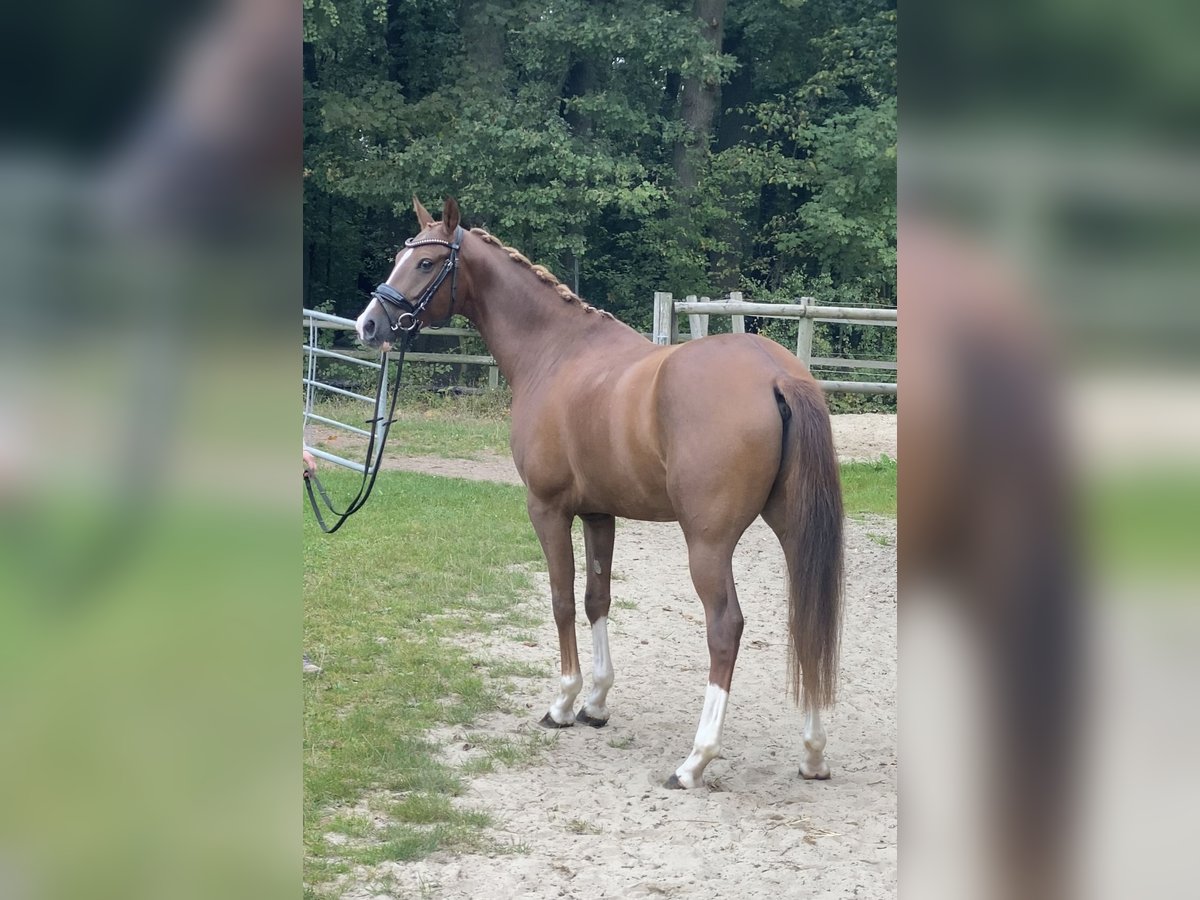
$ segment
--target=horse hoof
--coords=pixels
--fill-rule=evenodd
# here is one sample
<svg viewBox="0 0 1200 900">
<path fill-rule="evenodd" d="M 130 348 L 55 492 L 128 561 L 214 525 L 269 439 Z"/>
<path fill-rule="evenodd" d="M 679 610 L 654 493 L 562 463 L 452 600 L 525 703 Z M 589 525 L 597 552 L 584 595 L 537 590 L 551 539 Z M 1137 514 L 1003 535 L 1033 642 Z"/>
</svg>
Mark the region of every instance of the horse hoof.
<svg viewBox="0 0 1200 900">
<path fill-rule="evenodd" d="M 575 717 L 575 721 L 598 729 L 604 727 L 607 723 L 609 719 L 598 719 L 588 715 L 585 708 L 581 707 Z"/>
<path fill-rule="evenodd" d="M 806 772 L 802 765 L 799 771 L 800 776 L 806 780 L 829 780 L 831 776 L 830 768 L 823 763 L 821 767 L 812 773 Z"/>
<path fill-rule="evenodd" d="M 686 789 L 676 774 L 673 773 L 664 784 L 664 787 L 668 789 L 675 789 L 682 790 Z"/>
<path fill-rule="evenodd" d="M 560 729 L 569 727 L 573 724 L 572 722 L 560 723 L 554 720 L 548 711 L 539 722 L 538 724 L 542 727 L 550 729 Z"/>
</svg>

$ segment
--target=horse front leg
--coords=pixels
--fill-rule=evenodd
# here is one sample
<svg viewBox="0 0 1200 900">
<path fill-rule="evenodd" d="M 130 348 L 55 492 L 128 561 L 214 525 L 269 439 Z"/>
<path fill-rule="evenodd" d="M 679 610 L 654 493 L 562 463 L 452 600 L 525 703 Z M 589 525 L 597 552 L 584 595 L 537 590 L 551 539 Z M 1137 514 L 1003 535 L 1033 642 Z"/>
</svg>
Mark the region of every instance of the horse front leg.
<svg viewBox="0 0 1200 900">
<path fill-rule="evenodd" d="M 529 500 L 529 515 L 540 542 L 548 564 L 553 612 L 559 638 L 561 671 L 558 695 L 539 724 L 549 728 L 563 728 L 573 724 L 573 706 L 582 684 L 575 633 L 574 564 L 571 534 L 572 515 L 541 503 L 531 496 Z"/>
<path fill-rule="evenodd" d="M 607 624 L 611 598 L 611 566 L 615 533 L 615 517 L 608 515 L 588 515 L 583 517 L 587 575 L 585 594 L 585 611 L 591 626 L 593 646 L 593 679 L 592 688 L 576 716 L 576 721 L 598 728 L 607 724 L 609 716 L 605 700 L 615 678 L 609 648 Z"/>
<path fill-rule="evenodd" d="M 703 771 L 712 759 L 719 755 L 730 686 L 744 624 L 734 585 L 732 567 L 732 546 L 717 546 L 707 543 L 689 542 L 689 563 L 695 587 L 704 605 L 710 658 L 710 669 L 704 704 L 692 751 L 666 783 L 667 788 L 695 788 L 701 783 Z"/>
</svg>

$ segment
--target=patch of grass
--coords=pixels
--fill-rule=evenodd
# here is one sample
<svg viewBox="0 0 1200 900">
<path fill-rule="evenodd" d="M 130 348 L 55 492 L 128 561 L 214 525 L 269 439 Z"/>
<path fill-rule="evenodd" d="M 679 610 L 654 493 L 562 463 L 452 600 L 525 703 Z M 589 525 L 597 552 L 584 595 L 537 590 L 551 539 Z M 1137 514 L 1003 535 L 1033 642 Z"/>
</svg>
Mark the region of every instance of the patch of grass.
<svg viewBox="0 0 1200 900">
<path fill-rule="evenodd" d="M 509 453 L 509 423 L 506 394 L 456 397 L 425 394 L 403 395 L 397 407 L 396 420 L 390 429 L 387 446 L 387 457 L 418 456 L 471 459 L 485 453 Z M 369 429 L 365 422 L 375 414 L 368 405 L 356 400 L 338 398 L 323 400 L 315 404 L 313 411 L 328 418 Z M 366 439 L 348 432 L 338 430 L 324 440 L 317 440 L 315 446 L 357 460 L 365 452 Z"/>
<path fill-rule="evenodd" d="M 327 833 L 336 833 L 345 835 L 352 838 L 365 838 L 372 834 L 374 827 L 373 821 L 363 817 L 351 815 L 338 815 L 328 822 L 325 829 Z"/>
<path fill-rule="evenodd" d="M 602 833 L 602 829 L 592 824 L 580 819 L 573 819 L 565 824 L 565 830 L 573 834 L 592 834 L 594 835 Z"/>
<path fill-rule="evenodd" d="M 612 738 L 607 742 L 610 747 L 623 750 L 631 748 L 634 743 L 634 738 L 631 734 L 621 737 L 616 737 Z"/>
<path fill-rule="evenodd" d="M 845 513 L 850 516 L 878 515 L 895 518 L 897 513 L 897 461 L 882 455 L 878 461 L 869 463 L 861 462 L 843 463 L 840 468 Z"/>
<path fill-rule="evenodd" d="M 639 607 L 635 601 L 627 600 L 615 600 L 612 605 L 618 608 L 629 610 L 635 610 Z"/>
<path fill-rule="evenodd" d="M 423 828 L 410 825 L 396 825 L 386 829 L 377 842 L 353 851 L 355 861 L 364 865 L 374 865 L 389 861 L 401 862 L 420 859 L 439 849 L 451 849 L 466 852 L 483 848 L 487 843 L 476 827 L 454 824 L 441 824 L 428 828 Z"/>
<path fill-rule="evenodd" d="M 1200 470 L 1189 464 L 1176 463 L 1151 470 L 1145 469 L 1097 476 L 1083 488 L 1082 506 L 1083 530 L 1088 553 L 1102 573 L 1120 578 L 1136 578 L 1141 586 L 1191 585 L 1190 592 L 1194 597 L 1194 580 L 1200 571 L 1200 557 L 1196 552 L 1196 512 L 1200 507 Z"/>
<path fill-rule="evenodd" d="M 518 661 L 501 661 L 494 663 L 488 664 L 488 672 L 491 677 L 499 677 L 538 678 L 548 677 L 548 672 L 542 668 L 531 664 Z"/>
<path fill-rule="evenodd" d="M 510 766 L 527 764 L 537 759 L 543 751 L 557 742 L 558 734 L 551 732 L 532 732 L 516 739 L 482 734 L 468 734 L 467 741 L 483 749 L 490 766 L 486 771 L 494 771 L 496 764 Z"/>
<path fill-rule="evenodd" d="M 886 534 L 873 532 L 868 532 L 867 537 L 873 542 L 881 546 L 887 547 L 892 546 L 892 540 L 890 536 Z"/>
<path fill-rule="evenodd" d="M 320 647 L 324 675 L 304 680 L 305 882 L 316 887 L 344 867 L 343 857 L 359 862 L 415 858 L 439 848 L 472 846 L 486 821 L 477 813 L 455 809 L 449 799 L 461 791 L 459 772 L 442 762 L 424 734 L 436 724 L 468 725 L 483 711 L 499 708 L 503 702 L 486 665 L 478 666 L 454 638 L 482 625 L 486 615 L 513 603 L 532 587 L 528 573 L 513 563 L 536 563 L 542 556 L 526 515 L 523 489 L 505 485 L 453 481 L 403 472 L 383 472 L 371 502 L 335 536 L 324 536 L 305 513 L 305 646 Z M 376 791 L 411 792 L 387 810 L 391 826 L 375 831 L 369 844 L 333 847 L 322 839 L 327 831 L 361 827 L 344 817 L 330 819 L 330 813 Z M 349 472 L 327 471 L 322 477 L 334 498 L 347 497 L 358 477 Z"/>
<path fill-rule="evenodd" d="M 463 775 L 470 776 L 475 776 L 494 773 L 496 769 L 494 762 L 491 758 L 486 756 L 472 759 L 465 762 L 461 765 L 459 770 Z"/>
</svg>

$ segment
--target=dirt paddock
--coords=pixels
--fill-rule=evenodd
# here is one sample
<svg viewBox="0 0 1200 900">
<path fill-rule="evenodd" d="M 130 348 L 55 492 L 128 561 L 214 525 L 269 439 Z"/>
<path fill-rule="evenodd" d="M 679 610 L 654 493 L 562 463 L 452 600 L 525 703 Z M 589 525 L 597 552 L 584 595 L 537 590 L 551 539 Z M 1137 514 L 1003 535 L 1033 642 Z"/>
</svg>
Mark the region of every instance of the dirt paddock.
<svg viewBox="0 0 1200 900">
<path fill-rule="evenodd" d="M 482 734 L 525 741 L 538 734 L 550 743 L 534 763 L 472 778 L 460 804 L 489 812 L 495 823 L 488 836 L 515 851 L 496 855 L 439 853 L 420 861 L 363 867 L 343 878 L 342 896 L 355 899 L 418 896 L 457 898 L 779 897 L 884 898 L 896 895 L 896 713 L 895 520 L 851 520 L 846 525 L 846 593 L 839 703 L 824 716 L 832 780 L 807 783 L 797 775 L 802 717 L 786 696 L 786 623 L 784 562 L 776 538 L 760 520 L 746 533 L 735 555 L 735 576 L 746 625 L 732 687 L 723 751 L 705 772 L 705 786 L 693 791 L 668 791 L 661 784 L 690 750 L 703 700 L 708 664 L 702 608 L 691 587 L 683 537 L 677 525 L 618 521 L 610 631 L 616 682 L 609 696 L 610 724 L 601 730 L 582 726 L 547 733 L 535 725 L 552 698 L 559 657 L 545 574 L 523 606 L 540 622 L 533 641 L 500 624 L 472 653 L 534 665 L 546 678 L 516 678 L 515 712 L 493 715 L 467 729 L 445 729 L 432 735 L 451 762 L 471 755 L 469 736 Z M 836 442 L 844 460 L 896 456 L 894 415 L 835 416 Z M 399 463 L 428 473 L 513 481 L 510 460 L 481 460 L 410 460 Z M 580 602 L 578 636 L 586 688 L 590 682 L 590 638 Z"/>
</svg>

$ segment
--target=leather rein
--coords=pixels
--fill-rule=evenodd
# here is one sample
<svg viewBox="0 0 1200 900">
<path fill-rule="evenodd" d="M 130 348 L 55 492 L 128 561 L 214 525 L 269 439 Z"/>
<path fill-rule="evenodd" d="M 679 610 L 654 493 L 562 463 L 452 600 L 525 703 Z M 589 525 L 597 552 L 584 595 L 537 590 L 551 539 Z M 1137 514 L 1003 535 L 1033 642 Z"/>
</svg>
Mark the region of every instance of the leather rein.
<svg viewBox="0 0 1200 900">
<path fill-rule="evenodd" d="M 367 421 L 372 427 L 366 454 L 366 464 L 357 494 L 344 510 L 337 509 L 314 471 L 305 472 L 304 479 L 308 498 L 315 517 L 323 532 L 330 534 L 335 532 L 356 512 L 364 506 L 371 494 L 379 471 L 388 434 L 394 421 L 405 354 L 422 327 L 418 317 L 427 307 L 448 276 L 451 280 L 451 303 L 445 321 L 453 316 L 457 303 L 457 274 L 463 227 L 457 226 L 452 242 L 433 238 L 420 239 L 412 238 L 405 241 L 405 247 L 437 245 L 449 248 L 450 253 L 443 266 L 421 293 L 415 303 L 385 282 L 377 286 L 371 295 L 378 300 L 392 332 L 401 332 L 396 374 L 386 415 L 379 415 Z M 381 357 L 375 410 L 380 411 L 387 394 L 387 353 Z M 317 500 L 318 493 L 324 505 L 337 519 L 331 527 L 326 523 Z M 388 311 L 389 305 L 401 310 L 394 320 Z"/>
</svg>

